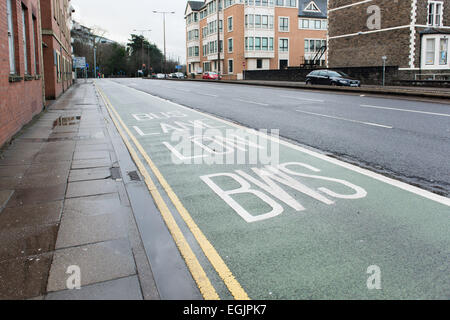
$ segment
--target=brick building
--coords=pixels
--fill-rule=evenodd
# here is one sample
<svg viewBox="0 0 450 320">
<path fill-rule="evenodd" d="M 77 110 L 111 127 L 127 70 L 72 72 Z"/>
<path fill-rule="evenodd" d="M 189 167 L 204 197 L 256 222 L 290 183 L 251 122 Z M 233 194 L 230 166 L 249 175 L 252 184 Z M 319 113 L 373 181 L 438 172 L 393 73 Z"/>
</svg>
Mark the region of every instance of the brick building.
<svg viewBox="0 0 450 320">
<path fill-rule="evenodd" d="M 450 74 L 450 62 L 448 58 L 450 31 L 450 0 L 328 0 L 328 24 L 329 28 L 328 41 L 328 56 L 329 68 L 350 67 L 383 66 L 382 56 L 387 56 L 386 64 L 390 66 L 397 66 L 402 74 L 402 78 L 414 79 L 418 74 Z"/>
<path fill-rule="evenodd" d="M 43 68 L 40 26 L 41 22 L 39 0 L 0 0 L 0 117 L 0 146 L 6 142 L 37 114 L 43 109 L 44 102 L 43 95 L 43 81 L 42 76 Z"/>
<path fill-rule="evenodd" d="M 42 26 L 43 52 L 45 74 L 45 94 L 47 99 L 52 100 L 58 97 L 72 85 L 72 49 L 70 29 L 71 29 L 71 18 L 72 8 L 70 5 L 70 0 L 41 0 Z"/>
<path fill-rule="evenodd" d="M 257 70 L 282 69 L 292 66 L 299 66 L 309 62 L 315 57 L 324 66 L 326 56 L 316 56 L 317 52 L 326 48 L 327 20 L 327 0 L 207 0 L 205 1 L 188 1 L 185 13 L 186 25 L 187 72 L 199 76 L 204 72 L 220 70 L 225 78 L 242 79 L 244 70 Z M 218 52 L 219 47 L 221 51 L 219 66 Z M 219 20 L 217 16 L 217 7 L 219 7 Z"/>
</svg>

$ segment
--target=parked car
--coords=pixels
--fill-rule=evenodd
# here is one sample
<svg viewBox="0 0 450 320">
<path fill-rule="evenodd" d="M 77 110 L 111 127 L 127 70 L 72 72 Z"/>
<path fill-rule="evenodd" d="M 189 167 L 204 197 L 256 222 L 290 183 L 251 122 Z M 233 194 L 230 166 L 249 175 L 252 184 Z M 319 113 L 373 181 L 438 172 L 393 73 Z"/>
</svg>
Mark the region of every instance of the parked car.
<svg viewBox="0 0 450 320">
<path fill-rule="evenodd" d="M 158 79 L 165 79 L 165 74 L 159 73 L 156 75 L 157 80 Z"/>
<path fill-rule="evenodd" d="M 359 87 L 361 86 L 361 82 L 348 76 L 348 75 L 344 73 L 339 71 L 327 70 L 315 70 L 307 75 L 306 80 L 305 79 L 307 85 L 317 84 L 318 85 L 325 85 L 342 86 Z"/>
<path fill-rule="evenodd" d="M 184 79 L 185 77 L 184 73 L 180 72 L 176 72 L 178 73 L 174 73 L 174 78 L 180 79 Z"/>
<path fill-rule="evenodd" d="M 214 72 L 205 72 L 202 77 L 202 79 L 215 80 L 220 80 L 222 78 L 218 73 Z"/>
</svg>

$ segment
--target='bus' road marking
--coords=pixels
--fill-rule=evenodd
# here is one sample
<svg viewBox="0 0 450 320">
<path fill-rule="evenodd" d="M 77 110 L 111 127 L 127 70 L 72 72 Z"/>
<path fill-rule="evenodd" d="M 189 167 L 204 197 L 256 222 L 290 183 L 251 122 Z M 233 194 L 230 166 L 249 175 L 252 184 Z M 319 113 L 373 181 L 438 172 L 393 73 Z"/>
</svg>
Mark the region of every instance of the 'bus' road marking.
<svg viewBox="0 0 450 320">
<path fill-rule="evenodd" d="M 371 108 L 382 109 L 398 111 L 405 112 L 418 113 L 432 115 L 441 116 L 450 117 L 450 114 L 435 113 L 431 112 L 421 111 L 406 109 L 394 108 L 377 106 L 367 105 L 359 105 L 362 107 L 367 108 Z"/>
<path fill-rule="evenodd" d="M 336 117 L 322 114 L 304 111 L 300 110 L 295 110 L 298 112 L 313 115 L 329 118 L 339 120 L 357 123 L 373 126 L 385 128 L 389 129 L 393 129 L 393 127 L 374 123 L 361 121 L 350 119 L 340 117 Z"/>
<path fill-rule="evenodd" d="M 279 97 L 286 98 L 300 100 L 308 101 L 317 102 L 323 102 L 321 103 L 325 102 L 324 100 L 314 99 L 304 98 L 289 96 L 281 96 Z"/>
<path fill-rule="evenodd" d="M 262 103 L 258 102 L 251 101 L 239 99 L 234 99 L 234 100 L 246 103 L 254 104 L 264 106 L 269 106 L 269 104 Z"/>
</svg>

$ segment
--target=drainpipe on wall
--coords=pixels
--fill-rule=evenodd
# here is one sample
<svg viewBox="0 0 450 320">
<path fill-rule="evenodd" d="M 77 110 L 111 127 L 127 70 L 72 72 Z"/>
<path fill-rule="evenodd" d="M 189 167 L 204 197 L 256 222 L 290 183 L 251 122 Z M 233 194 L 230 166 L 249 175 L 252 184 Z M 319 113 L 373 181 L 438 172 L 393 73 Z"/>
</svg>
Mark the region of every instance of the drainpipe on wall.
<svg viewBox="0 0 450 320">
<path fill-rule="evenodd" d="M 47 109 L 46 108 L 45 84 L 44 68 L 43 57 L 44 50 L 42 36 L 41 12 L 40 2 L 39 0 L 37 4 L 38 24 L 37 29 L 38 39 L 38 43 L 40 43 L 40 51 L 39 64 L 40 73 L 42 88 L 42 98 L 43 110 Z"/>
</svg>

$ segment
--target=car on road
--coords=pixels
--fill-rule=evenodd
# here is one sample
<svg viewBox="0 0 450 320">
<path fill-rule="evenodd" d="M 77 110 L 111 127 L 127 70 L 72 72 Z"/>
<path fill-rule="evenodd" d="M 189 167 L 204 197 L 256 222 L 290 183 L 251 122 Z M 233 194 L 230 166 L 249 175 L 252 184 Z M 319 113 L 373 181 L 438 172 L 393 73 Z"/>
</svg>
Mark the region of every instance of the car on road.
<svg viewBox="0 0 450 320">
<path fill-rule="evenodd" d="M 343 72 L 330 70 L 315 70 L 308 74 L 305 81 L 307 85 L 326 85 L 341 86 L 360 87 L 361 85 L 360 81 L 352 78 Z"/>
<path fill-rule="evenodd" d="M 161 73 L 158 73 L 156 76 L 157 79 L 165 79 L 166 75 Z"/>
<path fill-rule="evenodd" d="M 205 72 L 202 77 L 202 79 L 213 80 L 220 80 L 222 78 L 218 73 L 214 72 Z"/>
<path fill-rule="evenodd" d="M 175 72 L 173 77 L 177 79 L 184 79 L 185 77 L 184 73 L 180 72 L 177 72 L 176 74 Z"/>
</svg>

